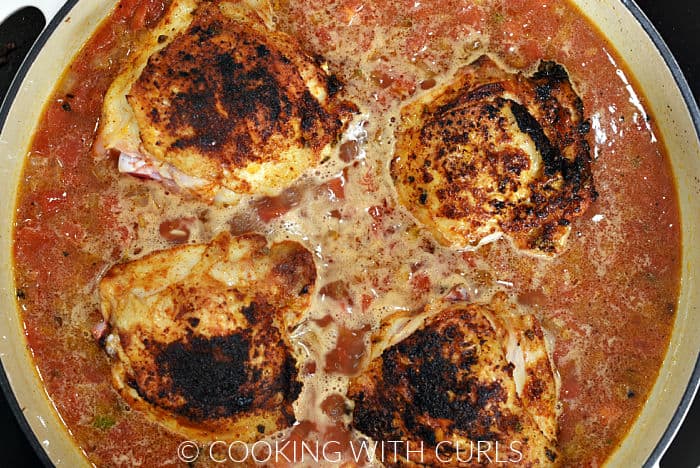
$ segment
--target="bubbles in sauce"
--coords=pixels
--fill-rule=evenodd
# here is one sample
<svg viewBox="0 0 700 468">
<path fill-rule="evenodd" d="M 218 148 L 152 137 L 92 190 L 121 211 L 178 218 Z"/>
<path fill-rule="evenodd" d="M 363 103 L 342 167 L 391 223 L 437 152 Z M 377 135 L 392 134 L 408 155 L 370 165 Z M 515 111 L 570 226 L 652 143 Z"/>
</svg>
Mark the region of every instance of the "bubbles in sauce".
<svg viewBox="0 0 700 468">
<path fill-rule="evenodd" d="M 28 187 L 20 197 L 18 219 L 40 220 L 41 226 L 20 224 L 18 231 L 18 289 L 29 296 L 24 307 L 42 312 L 25 315 L 31 343 L 51 394 L 92 460 L 107 463 L 116 456 L 139 462 L 147 451 L 162 445 L 167 459 L 175 453 L 176 437 L 163 433 L 137 414 L 124 412 L 115 427 L 123 439 L 115 439 L 113 432 L 98 433 L 81 418 L 96 411 L 85 403 L 72 403 L 74 394 L 88 395 L 83 401 L 111 400 L 108 362 L 95 344 L 89 353 L 66 332 L 46 331 L 74 327 L 89 334 L 98 321 L 95 279 L 117 260 L 128 260 L 179 244 L 208 242 L 219 231 L 264 233 L 272 242 L 293 238 L 313 252 L 318 271 L 318 287 L 306 320 L 293 335 L 305 383 L 294 413 L 299 423 L 276 437 L 296 443 L 316 439 L 347 442 L 357 436 L 348 430 L 352 404 L 344 398 L 349 377 L 361 372 L 372 351 L 370 337 L 392 313 L 418 311 L 439 296 L 456 302 L 485 300 L 501 290 L 541 319 L 555 340 L 555 360 L 562 378 L 563 414 L 560 438 L 564 462 L 574 465 L 603 459 L 631 424 L 651 386 L 666 348 L 678 286 L 679 245 L 678 214 L 670 169 L 643 106 L 643 99 L 607 49 L 606 43 L 571 4 L 529 0 L 503 8 L 503 2 L 487 1 L 464 4 L 445 0 L 430 2 L 343 2 L 331 10 L 324 1 L 283 2 L 277 14 L 278 26 L 298 36 L 311 52 L 322 55 L 346 84 L 344 92 L 360 106 L 360 111 L 329 158 L 279 195 L 269 197 L 248 196 L 235 207 L 211 206 L 150 181 L 119 177 L 98 163 L 72 168 L 91 184 L 88 190 L 66 181 L 53 181 L 52 193 L 68 193 L 66 199 L 89 199 L 91 191 L 100 194 L 84 220 L 77 215 L 87 209 L 76 202 L 56 201 L 48 191 L 46 209 L 37 215 L 38 180 L 47 175 L 40 154 L 60 153 L 60 146 L 45 149 L 39 136 L 25 172 Z M 593 127 L 591 142 L 597 159 L 593 169 L 601 200 L 572 229 L 568 250 L 559 259 L 547 260 L 517 253 L 504 238 L 475 252 L 458 252 L 437 244 L 398 203 L 388 171 L 399 108 L 412 97 L 441 85 L 461 66 L 480 53 L 489 52 L 508 68 L 531 69 L 541 57 L 563 63 L 573 78 Z M 86 233 L 82 245 L 63 235 L 40 260 L 56 279 L 67 261 L 76 264 L 73 283 L 56 282 L 57 304 L 34 301 L 38 273 L 30 254 L 38 230 L 65 232 L 69 226 L 53 216 L 68 211 Z M 109 214 L 117 220 L 106 238 L 94 220 L 99 204 L 112 199 Z M 52 378 L 52 370 L 65 360 L 74 364 L 76 376 Z M 59 328 L 51 318 L 55 309 L 77 312 Z M 91 373 L 100 386 L 78 388 Z M 86 161 L 92 161 L 90 152 L 70 149 Z M 99 111 L 84 126 L 92 132 Z M 147 448 L 138 432 L 151 434 Z M 93 94 L 104 93 L 108 79 Z M 63 258 L 62 251 L 81 254 Z M 89 285 L 79 292 L 72 284 Z M 134 443 L 108 443 L 113 439 Z"/>
</svg>

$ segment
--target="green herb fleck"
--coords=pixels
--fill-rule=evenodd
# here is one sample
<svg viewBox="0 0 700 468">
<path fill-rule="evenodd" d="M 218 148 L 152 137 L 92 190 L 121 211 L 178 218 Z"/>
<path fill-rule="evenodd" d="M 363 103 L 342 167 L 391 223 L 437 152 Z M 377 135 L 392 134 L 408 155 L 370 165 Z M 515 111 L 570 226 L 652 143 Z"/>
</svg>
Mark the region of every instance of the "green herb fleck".
<svg viewBox="0 0 700 468">
<path fill-rule="evenodd" d="M 94 419 L 92 425 L 96 428 L 102 430 L 108 430 L 116 424 L 116 420 L 114 416 L 110 415 L 97 415 Z"/>
</svg>

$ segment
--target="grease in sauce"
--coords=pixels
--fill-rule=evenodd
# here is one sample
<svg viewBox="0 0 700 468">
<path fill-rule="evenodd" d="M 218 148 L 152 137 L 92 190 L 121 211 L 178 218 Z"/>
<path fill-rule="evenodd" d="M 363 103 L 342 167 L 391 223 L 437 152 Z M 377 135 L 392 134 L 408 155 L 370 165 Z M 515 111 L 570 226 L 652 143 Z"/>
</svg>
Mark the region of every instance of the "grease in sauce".
<svg viewBox="0 0 700 468">
<path fill-rule="evenodd" d="M 362 111 L 331 159 L 276 198 L 248 198 L 233 210 L 210 206 L 168 191 L 157 183 L 117 175 L 114 159 L 96 160 L 91 150 L 104 94 L 140 29 L 152 23 L 164 9 L 164 2 L 124 0 L 77 56 L 46 107 L 26 163 L 16 216 L 15 241 L 16 288 L 29 343 L 47 391 L 70 431 L 91 462 L 100 465 L 177 465 L 178 438 L 127 407 L 110 386 L 110 362 L 90 332 L 100 320 L 95 284 L 110 265 L 183 242 L 205 242 L 220 230 L 263 232 L 273 240 L 288 238 L 300 241 L 315 253 L 321 287 L 309 313 L 311 319 L 295 335 L 306 382 L 296 410 L 299 424 L 283 437 L 302 440 L 315 432 L 325 439 L 347 439 L 344 393 L 349 375 L 358 372 L 368 351 L 368 331 L 396 310 L 413 310 L 463 284 L 460 294 L 475 300 L 502 289 L 536 314 L 555 337 L 555 360 L 563 382 L 559 441 L 564 465 L 599 465 L 612 452 L 639 413 L 664 357 L 674 317 L 679 284 L 680 244 L 679 209 L 670 165 L 642 95 L 606 40 L 571 3 L 536 0 L 463 2 L 453 0 L 373 2 L 354 0 L 277 2 L 278 27 L 292 33 L 312 52 L 323 55 Z M 567 67 L 592 123 L 593 172 L 600 197 L 584 217 L 574 223 L 566 252 L 552 261 L 519 254 L 503 240 L 466 254 L 439 247 L 396 202 L 388 171 L 398 110 L 406 99 L 442 83 L 455 68 L 486 51 L 513 69 L 532 69 L 540 58 L 557 61 Z M 202 458 L 196 464 L 216 465 Z"/>
</svg>

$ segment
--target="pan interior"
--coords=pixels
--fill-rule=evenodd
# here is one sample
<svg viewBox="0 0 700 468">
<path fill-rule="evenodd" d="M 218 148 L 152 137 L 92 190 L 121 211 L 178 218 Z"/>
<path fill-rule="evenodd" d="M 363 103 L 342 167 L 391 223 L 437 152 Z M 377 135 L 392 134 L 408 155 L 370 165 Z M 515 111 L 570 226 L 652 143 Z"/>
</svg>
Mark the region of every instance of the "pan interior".
<svg viewBox="0 0 700 468">
<path fill-rule="evenodd" d="M 619 449 L 608 461 L 609 466 L 640 466 L 648 460 L 673 418 L 679 404 L 683 399 L 694 371 L 700 346 L 700 293 L 695 285 L 697 264 L 700 260 L 700 251 L 692 248 L 698 239 L 700 181 L 700 149 L 694 120 L 698 119 L 697 105 L 692 101 L 688 102 L 676 84 L 680 71 L 671 72 L 657 46 L 627 7 L 621 3 L 604 0 L 574 0 L 612 42 L 644 90 L 666 144 L 676 175 L 683 220 L 683 265 L 682 286 L 675 328 L 667 355 L 648 403 Z M 8 220 L 13 218 L 17 184 L 22 166 L 23 152 L 30 144 L 33 129 L 43 109 L 35 103 L 46 101 L 52 91 L 52 82 L 47 83 L 46 77 L 58 77 L 73 58 L 72 53 L 80 48 L 100 22 L 112 9 L 114 2 L 82 0 L 71 9 L 61 11 L 71 19 L 59 23 L 54 31 L 46 31 L 38 43 L 46 42 L 38 53 L 32 53 L 33 62 L 24 65 L 22 73 L 27 73 L 21 86 L 12 88 L 2 113 L 6 119 L 0 139 L 4 159 L 0 171 L 0 178 L 14 182 L 0 186 L 0 213 Z M 0 338 L 0 357 L 12 391 L 31 429 L 55 465 L 79 466 L 87 463 L 71 440 L 53 407 L 45 395 L 36 372 L 29 353 L 17 351 L 26 349 L 22 324 L 18 316 L 11 272 L 12 224 L 8 222 L 0 228 L 2 247 L 0 253 L 0 306 L 4 312 L 0 317 L 0 328 L 6 331 Z"/>
</svg>

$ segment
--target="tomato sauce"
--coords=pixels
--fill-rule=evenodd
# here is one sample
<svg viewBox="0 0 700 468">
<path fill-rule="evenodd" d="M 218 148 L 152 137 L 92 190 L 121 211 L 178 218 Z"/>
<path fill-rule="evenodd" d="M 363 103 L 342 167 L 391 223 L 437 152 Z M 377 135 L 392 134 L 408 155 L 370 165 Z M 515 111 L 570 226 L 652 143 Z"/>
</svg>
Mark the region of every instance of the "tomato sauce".
<svg viewBox="0 0 700 468">
<path fill-rule="evenodd" d="M 562 379 L 559 445 L 564 465 L 599 466 L 618 445 L 643 406 L 664 358 L 675 316 L 681 262 L 680 215 L 670 162 L 641 92 L 612 47 L 576 8 L 567 2 L 529 0 L 464 2 L 453 0 L 370 2 L 359 0 L 278 0 L 277 27 L 299 38 L 309 51 L 326 57 L 331 70 L 345 81 L 347 95 L 362 108 L 361 123 L 350 130 L 357 137 L 343 141 L 329 165 L 276 197 L 254 199 L 228 210 L 183 197 L 153 182 L 118 175 L 115 157 L 96 157 L 93 147 L 103 96 L 143 29 L 155 23 L 166 7 L 163 1 L 122 0 L 69 67 L 45 108 L 26 161 L 15 219 L 15 274 L 17 295 L 29 345 L 47 392 L 75 440 L 91 462 L 101 466 L 178 466 L 177 447 L 182 440 L 127 406 L 111 386 L 110 360 L 92 333 L 101 320 L 96 286 L 106 270 L 116 263 L 184 242 L 205 242 L 223 228 L 235 233 L 258 230 L 273 238 L 295 238 L 315 252 L 319 265 L 319 294 L 299 344 L 311 350 L 303 375 L 318 384 L 305 385 L 297 419 L 302 422 L 286 436 L 302 439 L 312 431 L 346 438 L 347 409 L 342 390 L 349 376 L 358 373 L 370 352 L 370 332 L 396 310 L 418 310 L 462 281 L 467 283 L 461 296 L 474 298 L 501 289 L 536 315 L 555 338 L 554 359 Z M 422 236 L 394 199 L 386 169 L 397 110 L 408 99 L 445 81 L 452 71 L 482 53 L 489 53 L 514 70 L 532 70 L 541 58 L 565 65 L 593 127 L 589 135 L 598 200 L 573 226 L 566 251 L 553 260 L 518 253 L 503 240 L 470 252 L 449 252 Z M 196 466 L 216 466 L 202 455 Z"/>
</svg>

